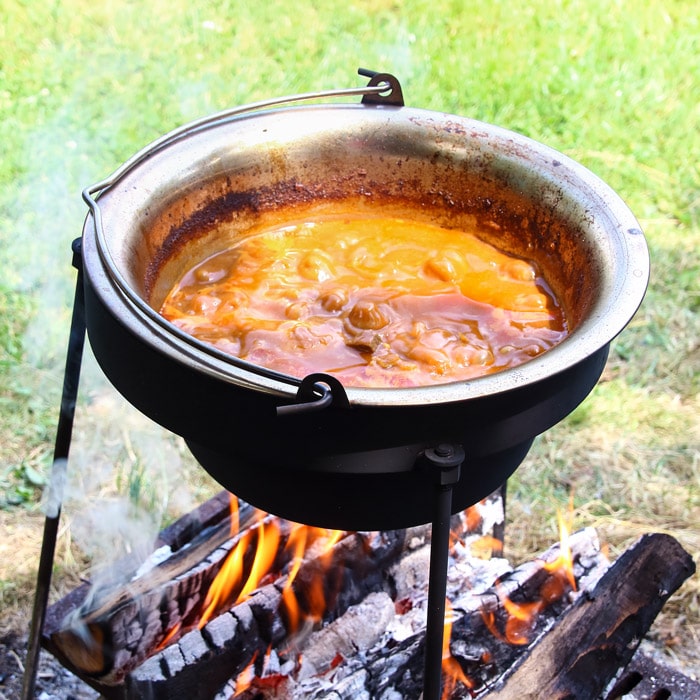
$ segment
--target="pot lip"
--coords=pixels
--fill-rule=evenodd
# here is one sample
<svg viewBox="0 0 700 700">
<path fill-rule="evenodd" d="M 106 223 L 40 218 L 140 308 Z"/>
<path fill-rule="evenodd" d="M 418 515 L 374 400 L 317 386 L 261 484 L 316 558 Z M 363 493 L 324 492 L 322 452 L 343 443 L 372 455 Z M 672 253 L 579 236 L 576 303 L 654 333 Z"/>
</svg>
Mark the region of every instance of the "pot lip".
<svg viewBox="0 0 700 700">
<path fill-rule="evenodd" d="M 234 122 L 268 116 L 284 118 L 287 113 L 318 111 L 371 111 L 385 119 L 426 120 L 460 127 L 464 134 L 517 146 L 538 156 L 538 168 L 554 177 L 563 174 L 593 192 L 610 221 L 607 228 L 616 233 L 618 248 L 624 258 L 620 274 L 611 280 L 606 308 L 599 305 L 561 342 L 541 355 L 517 366 L 467 380 L 417 387 L 344 387 L 350 404 L 373 406 L 402 406 L 459 402 L 502 393 L 547 379 L 581 362 L 610 343 L 625 327 L 641 305 L 650 275 L 649 253 L 640 225 L 617 193 L 589 169 L 557 150 L 514 131 L 467 117 L 422 108 L 360 105 L 343 103 L 284 107 L 259 111 L 249 111 L 215 120 L 203 127 L 199 121 L 190 123 L 193 132 L 186 132 L 188 125 L 174 131 L 196 136 Z M 95 290 L 108 307 L 126 306 L 133 313 L 121 318 L 144 340 L 196 369 L 226 381 L 294 401 L 301 379 L 258 368 L 205 344 L 184 333 L 149 307 L 121 276 L 103 237 L 99 199 L 144 162 L 146 171 L 152 166 L 151 159 L 181 141 L 181 134 L 170 143 L 167 134 L 136 154 L 108 179 L 84 191 L 83 196 L 91 207 L 83 231 L 83 258 L 86 272 L 96 278 Z M 87 261 L 97 260 L 97 269 Z M 94 199 L 85 194 L 98 192 Z"/>
</svg>

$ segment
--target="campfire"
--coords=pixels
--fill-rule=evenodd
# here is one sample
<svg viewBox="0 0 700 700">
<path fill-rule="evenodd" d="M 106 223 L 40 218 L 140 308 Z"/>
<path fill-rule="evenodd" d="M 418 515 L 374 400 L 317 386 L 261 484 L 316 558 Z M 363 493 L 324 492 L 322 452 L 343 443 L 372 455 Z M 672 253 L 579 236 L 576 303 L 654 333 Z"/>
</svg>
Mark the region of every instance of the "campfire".
<svg viewBox="0 0 700 700">
<path fill-rule="evenodd" d="M 399 531 L 351 533 L 304 526 L 265 514 L 223 492 L 164 531 L 151 558 L 121 584 L 97 592 L 84 585 L 50 609 L 43 643 L 71 670 L 108 698 L 298 698 L 339 697 L 419 697 L 422 688 L 431 527 L 420 526 Z M 635 654 L 636 647 L 667 598 L 695 570 L 691 559 L 670 537 L 647 536 L 611 565 L 591 528 L 572 533 L 560 516 L 560 541 L 536 559 L 514 568 L 498 554 L 503 543 L 492 535 L 504 522 L 504 509 L 500 491 L 452 518 L 447 592 L 448 604 L 442 647 L 442 698 L 599 697 L 616 680 Z M 533 695 L 518 693 L 531 686 Z"/>
</svg>

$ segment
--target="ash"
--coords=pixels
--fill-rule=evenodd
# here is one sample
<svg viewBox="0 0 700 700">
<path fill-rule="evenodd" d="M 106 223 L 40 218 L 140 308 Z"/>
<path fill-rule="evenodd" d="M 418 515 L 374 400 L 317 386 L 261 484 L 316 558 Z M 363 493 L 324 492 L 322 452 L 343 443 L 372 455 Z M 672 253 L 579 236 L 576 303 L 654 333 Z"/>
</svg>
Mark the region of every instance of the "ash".
<svg viewBox="0 0 700 700">
<path fill-rule="evenodd" d="M 98 693 L 67 670 L 53 657 L 45 652 L 41 652 L 38 667 L 35 700 L 96 700 L 100 697 Z M 0 638 L 0 700 L 15 700 L 21 697 L 27 642 L 27 636 L 12 633 Z"/>
</svg>

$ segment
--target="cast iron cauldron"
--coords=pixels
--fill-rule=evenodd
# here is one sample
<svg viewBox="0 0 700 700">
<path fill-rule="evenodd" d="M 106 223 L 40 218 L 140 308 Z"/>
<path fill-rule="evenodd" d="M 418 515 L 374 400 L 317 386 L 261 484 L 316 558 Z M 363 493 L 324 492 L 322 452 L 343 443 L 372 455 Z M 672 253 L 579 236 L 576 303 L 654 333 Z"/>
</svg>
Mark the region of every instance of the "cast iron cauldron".
<svg viewBox="0 0 700 700">
<path fill-rule="evenodd" d="M 505 481 L 522 461 L 534 437 L 560 421 L 586 397 L 603 371 L 610 341 L 626 326 L 643 298 L 648 278 L 648 252 L 639 225 L 620 198 L 591 172 L 552 149 L 504 129 L 454 115 L 404 107 L 396 78 L 380 73 L 364 88 L 315 94 L 311 97 L 363 94 L 363 104 L 321 104 L 270 109 L 271 105 L 305 96 L 244 107 L 192 123 L 151 144 L 104 181 L 83 193 L 91 209 L 84 224 L 82 247 L 88 336 L 97 360 L 112 383 L 135 407 L 184 439 L 199 462 L 223 486 L 254 505 L 292 520 L 345 529 L 390 529 L 431 521 L 431 477 L 422 467 L 422 454 L 440 442 L 461 445 L 467 455 L 453 493 L 453 513 L 479 500 Z M 315 375 L 302 380 L 256 367 L 199 342 L 166 321 L 156 312 L 170 287 L 191 264 L 227 247 L 252 225 L 310 214 L 341 204 L 382 214 L 411 217 L 454 228 L 477 223 L 488 241 L 502 249 L 537 261 L 564 308 L 573 331 L 560 345 L 518 367 L 473 380 L 420 388 L 345 388 L 330 376 Z"/>
</svg>

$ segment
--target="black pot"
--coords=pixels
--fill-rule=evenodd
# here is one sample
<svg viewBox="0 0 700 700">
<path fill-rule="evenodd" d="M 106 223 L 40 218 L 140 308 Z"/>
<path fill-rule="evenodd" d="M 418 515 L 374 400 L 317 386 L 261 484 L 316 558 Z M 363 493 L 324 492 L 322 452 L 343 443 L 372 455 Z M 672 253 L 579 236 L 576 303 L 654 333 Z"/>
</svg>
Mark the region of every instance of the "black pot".
<svg viewBox="0 0 700 700">
<path fill-rule="evenodd" d="M 487 496 L 517 468 L 535 437 L 562 419 L 585 398 L 601 374 L 611 339 L 624 328 L 642 300 L 648 279 L 648 253 L 638 223 L 616 194 L 586 169 L 547 147 L 503 129 L 457 116 L 382 104 L 308 106 L 251 112 L 246 108 L 183 127 L 145 149 L 104 182 L 84 193 L 91 207 L 82 235 L 88 335 L 98 362 L 119 391 L 146 415 L 183 437 L 200 463 L 225 487 L 260 508 L 294 520 L 344 529 L 390 529 L 431 520 L 429 489 L 433 479 L 422 458 L 425 450 L 443 442 L 463 446 L 466 457 L 453 497 L 454 513 Z M 489 243 L 537 261 L 564 308 L 573 331 L 561 344 L 521 366 L 470 381 L 407 389 L 343 388 L 334 378 L 322 376 L 300 380 L 256 367 L 208 346 L 183 333 L 155 312 L 175 280 L 194 262 L 225 247 L 252 225 L 279 218 L 281 210 L 295 218 L 339 203 L 456 227 L 478 223 Z"/>
</svg>

